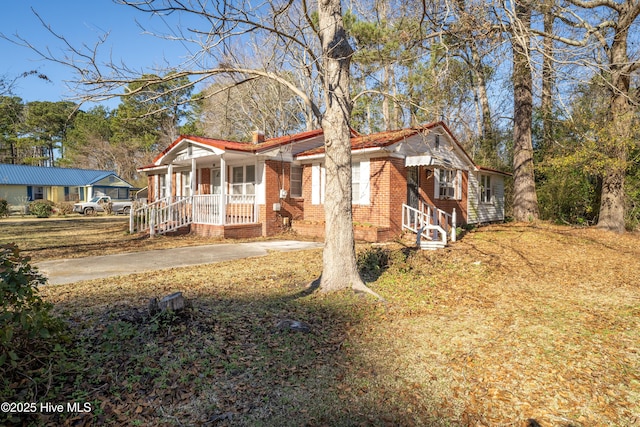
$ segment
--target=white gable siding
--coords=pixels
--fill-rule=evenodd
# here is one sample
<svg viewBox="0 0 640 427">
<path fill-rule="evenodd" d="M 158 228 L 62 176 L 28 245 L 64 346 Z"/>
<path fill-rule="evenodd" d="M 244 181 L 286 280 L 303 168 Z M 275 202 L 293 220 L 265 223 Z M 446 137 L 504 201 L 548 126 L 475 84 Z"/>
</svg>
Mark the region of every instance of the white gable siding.
<svg viewBox="0 0 640 427">
<path fill-rule="evenodd" d="M 491 177 L 492 203 L 480 203 L 480 191 L 479 178 L 482 172 L 469 172 L 468 195 L 468 214 L 467 223 L 471 224 L 495 222 L 504 220 L 504 178 L 502 175 L 490 174 Z"/>
<path fill-rule="evenodd" d="M 110 186 L 127 187 L 131 187 L 131 185 L 126 182 L 118 177 L 114 175 L 111 175 L 98 181 L 92 184 L 92 185 L 97 186 Z"/>
<path fill-rule="evenodd" d="M 439 146 L 437 147 L 435 141 L 435 133 L 431 133 L 425 136 L 421 134 L 413 135 L 397 145 L 395 151 L 400 154 L 409 157 L 421 158 L 428 161 L 419 162 L 416 164 L 427 166 L 436 166 L 442 168 L 461 170 L 471 170 L 475 167 L 470 161 L 450 138 L 446 133 L 439 134 Z"/>
<path fill-rule="evenodd" d="M 208 149 L 194 145 L 186 146 L 181 149 L 177 151 L 173 154 L 174 158 L 174 161 L 182 161 L 190 159 L 208 156 L 212 154 L 213 150 Z"/>
</svg>

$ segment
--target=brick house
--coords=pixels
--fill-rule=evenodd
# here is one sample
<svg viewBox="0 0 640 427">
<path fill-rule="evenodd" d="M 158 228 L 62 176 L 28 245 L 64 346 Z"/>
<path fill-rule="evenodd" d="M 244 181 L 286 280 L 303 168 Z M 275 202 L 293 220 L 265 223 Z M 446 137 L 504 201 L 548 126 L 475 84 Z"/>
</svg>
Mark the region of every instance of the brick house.
<svg viewBox="0 0 640 427">
<path fill-rule="evenodd" d="M 149 203 L 132 214 L 132 231 L 164 232 L 189 227 L 192 232 L 204 235 L 236 238 L 274 235 L 291 227 L 300 235 L 322 237 L 324 230 L 324 150 L 322 129 L 278 138 L 264 139 L 263 135 L 256 133 L 252 144 L 182 135 L 154 159 L 154 164 L 138 169 L 148 175 Z M 455 228 L 463 224 L 500 221 L 504 219 L 504 179 L 509 174 L 477 166 L 442 121 L 418 127 L 363 135 L 352 132 L 353 215 L 356 238 L 369 241 L 385 241 L 396 237 L 404 231 L 423 234 L 426 240 L 443 241 L 455 238 Z"/>
</svg>

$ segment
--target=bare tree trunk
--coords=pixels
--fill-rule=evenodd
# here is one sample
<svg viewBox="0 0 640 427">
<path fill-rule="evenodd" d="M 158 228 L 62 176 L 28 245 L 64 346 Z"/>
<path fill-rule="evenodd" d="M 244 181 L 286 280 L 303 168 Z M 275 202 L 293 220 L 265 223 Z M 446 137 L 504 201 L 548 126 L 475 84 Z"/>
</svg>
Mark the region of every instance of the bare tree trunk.
<svg viewBox="0 0 640 427">
<path fill-rule="evenodd" d="M 512 34 L 513 60 L 514 110 L 514 123 L 513 136 L 514 140 L 513 155 L 513 216 L 518 221 L 531 221 L 539 218 L 538 203 L 535 188 L 532 139 L 532 74 L 529 59 L 529 53 L 530 35 L 529 30 L 531 23 L 531 10 L 530 6 L 518 3 L 515 7 L 516 11 L 516 17 L 521 28 Z"/>
<path fill-rule="evenodd" d="M 625 232 L 625 196 L 624 185 L 628 155 L 628 149 L 631 137 L 632 113 L 628 97 L 630 86 L 630 76 L 624 67 L 629 63 L 627 52 L 628 27 L 621 27 L 617 32 L 611 47 L 610 65 L 611 69 L 611 101 L 610 105 L 612 130 L 610 141 L 604 148 L 605 152 L 609 158 L 610 165 L 603 179 L 599 217 L 597 227 L 620 233 Z"/>
<path fill-rule="evenodd" d="M 325 199 L 324 203 L 326 226 L 322 276 L 320 280 L 320 289 L 324 291 L 333 291 L 351 287 L 357 290 L 368 290 L 359 275 L 356 263 L 352 213 L 351 174 L 351 150 L 349 120 L 352 106 L 349 91 L 350 72 L 349 67 L 353 51 L 348 42 L 343 24 L 340 0 L 320 0 L 318 4 L 319 12 L 319 33 L 322 46 L 324 70 L 323 80 L 326 110 L 322 119 L 326 149 L 325 162 L 327 182 L 325 188 Z"/>
<path fill-rule="evenodd" d="M 541 106 L 542 123 L 543 125 L 542 150 L 548 150 L 552 144 L 553 140 L 553 120 L 552 116 L 553 106 L 553 91 L 554 83 L 553 60 L 553 40 L 549 37 L 545 37 L 543 41 L 542 85 Z M 550 11 L 546 11 L 544 15 L 544 32 L 547 34 L 553 34 L 553 30 L 554 16 Z"/>
<path fill-rule="evenodd" d="M 383 91 L 385 94 L 383 97 L 382 102 L 383 130 L 387 131 L 391 129 L 390 118 L 389 98 L 386 94 L 389 93 L 389 87 L 388 81 L 389 83 L 388 70 L 388 65 L 384 65 L 383 82 Z"/>
<path fill-rule="evenodd" d="M 482 68 L 482 61 L 475 44 L 472 40 L 469 47 L 471 52 L 473 65 L 471 68 L 474 79 L 474 83 L 481 109 L 482 116 L 481 118 L 482 128 L 481 136 L 482 140 L 481 145 L 481 155 L 484 159 L 497 164 L 491 164 L 498 167 L 497 162 L 498 157 L 496 143 L 492 124 L 491 113 L 484 72 Z"/>
</svg>

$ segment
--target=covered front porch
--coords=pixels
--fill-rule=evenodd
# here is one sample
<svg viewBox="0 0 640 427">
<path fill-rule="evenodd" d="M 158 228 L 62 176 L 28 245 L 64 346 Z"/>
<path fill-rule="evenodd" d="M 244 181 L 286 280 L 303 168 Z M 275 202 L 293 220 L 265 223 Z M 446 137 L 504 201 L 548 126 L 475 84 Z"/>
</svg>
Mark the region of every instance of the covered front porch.
<svg viewBox="0 0 640 427">
<path fill-rule="evenodd" d="M 263 232 L 259 222 L 260 214 L 260 204 L 264 205 L 264 160 L 250 150 L 243 151 L 236 148 L 251 148 L 250 143 L 232 149 L 204 144 L 200 141 L 184 138 L 179 140 L 156 159 L 155 164 L 139 169 L 148 175 L 149 193 L 148 202 L 134 206 L 131 212 L 130 225 L 130 232 L 146 232 L 152 235 L 197 229 L 199 234 L 226 237 L 233 231 L 233 236 L 248 237 L 260 236 Z"/>
<path fill-rule="evenodd" d="M 213 236 L 228 237 L 228 230 L 235 230 L 234 236 L 239 232 L 247 237 L 255 237 L 261 234 L 261 227 L 258 221 L 259 213 L 255 195 L 231 195 L 208 194 L 204 195 L 182 196 L 165 197 L 151 203 L 135 205 L 130 216 L 130 232 L 148 232 L 151 236 L 173 232 L 196 225 L 201 233 Z M 242 227 L 240 226 L 252 225 L 252 227 Z"/>
</svg>

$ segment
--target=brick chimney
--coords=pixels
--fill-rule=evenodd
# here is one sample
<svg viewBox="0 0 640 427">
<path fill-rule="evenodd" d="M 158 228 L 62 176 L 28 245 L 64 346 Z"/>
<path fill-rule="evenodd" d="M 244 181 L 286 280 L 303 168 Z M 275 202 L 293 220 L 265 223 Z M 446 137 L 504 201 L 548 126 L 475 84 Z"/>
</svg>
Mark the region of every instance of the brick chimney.
<svg viewBox="0 0 640 427">
<path fill-rule="evenodd" d="M 252 142 L 253 144 L 257 144 L 261 143 L 265 141 L 265 136 L 263 131 L 254 131 L 252 135 Z"/>
</svg>

